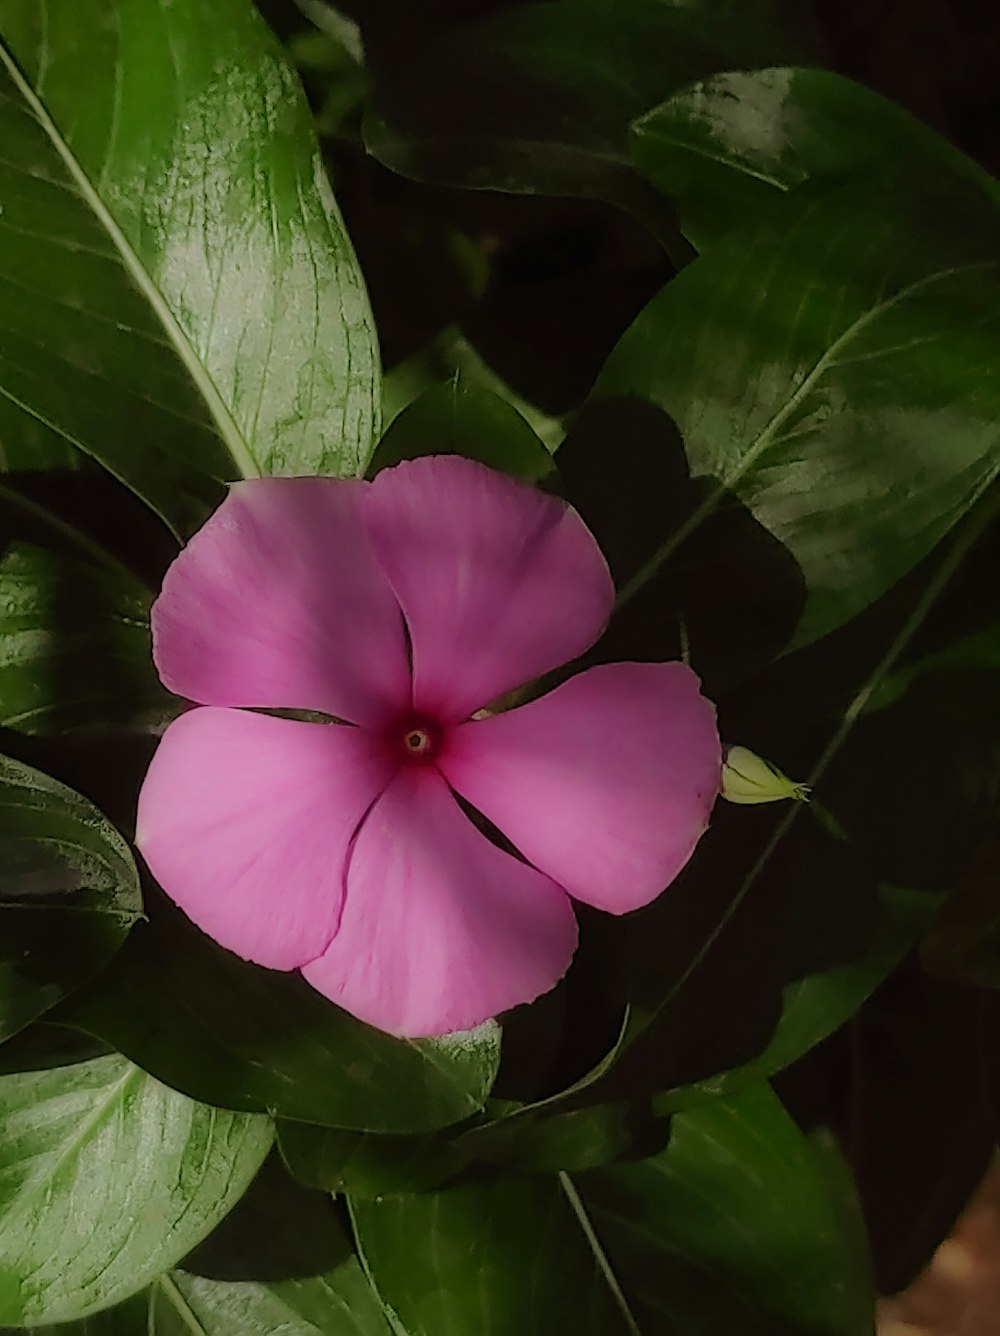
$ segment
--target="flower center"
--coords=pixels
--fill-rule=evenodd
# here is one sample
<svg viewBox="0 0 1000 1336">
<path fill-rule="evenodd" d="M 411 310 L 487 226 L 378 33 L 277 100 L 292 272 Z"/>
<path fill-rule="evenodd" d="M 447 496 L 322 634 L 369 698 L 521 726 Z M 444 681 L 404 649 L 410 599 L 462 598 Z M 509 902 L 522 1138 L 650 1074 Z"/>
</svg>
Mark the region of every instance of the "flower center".
<svg viewBox="0 0 1000 1336">
<path fill-rule="evenodd" d="M 400 720 L 392 729 L 390 735 L 393 748 L 402 753 L 403 761 L 412 764 L 422 764 L 430 761 L 438 750 L 441 739 L 441 731 L 434 723 L 420 717 Z"/>
<path fill-rule="evenodd" d="M 432 749 L 433 741 L 428 730 L 424 728 L 419 727 L 408 730 L 404 737 L 404 746 L 411 755 L 416 756 L 424 755 Z"/>
</svg>

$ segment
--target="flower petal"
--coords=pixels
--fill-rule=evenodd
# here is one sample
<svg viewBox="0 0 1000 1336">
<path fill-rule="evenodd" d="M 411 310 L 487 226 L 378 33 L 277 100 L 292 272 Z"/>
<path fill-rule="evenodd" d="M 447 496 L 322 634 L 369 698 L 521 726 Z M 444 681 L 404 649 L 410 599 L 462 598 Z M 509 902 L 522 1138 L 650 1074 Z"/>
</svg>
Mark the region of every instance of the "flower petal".
<svg viewBox="0 0 1000 1336">
<path fill-rule="evenodd" d="M 155 660 L 164 684 L 176 693 L 203 704 L 320 710 L 357 723 L 376 723 L 410 702 L 406 639 L 399 607 L 375 559 L 358 511 L 368 483 L 330 478 L 266 478 L 233 484 L 226 499 L 170 566 L 152 612 Z"/>
<path fill-rule="evenodd" d="M 163 736 L 140 791 L 136 842 L 157 881 L 186 914 L 217 942 L 247 959 L 276 969 L 294 969 L 318 955 L 334 935 L 342 906 L 345 869 L 350 842 L 366 811 L 391 778 L 394 766 L 368 732 L 350 726 L 309 724 L 236 710 L 205 708 L 190 711 L 172 723 Z"/>
<path fill-rule="evenodd" d="M 383 1030 L 411 1037 L 435 1035 L 469 1028 L 512 1006 L 530 1001 L 553 986 L 567 969 L 577 942 L 576 923 L 568 897 L 544 875 L 500 850 L 472 825 L 434 767 L 406 767 L 386 790 L 362 826 L 352 851 L 340 929 L 323 955 L 301 971 L 310 984 L 353 1015 Z"/>
<path fill-rule="evenodd" d="M 438 760 L 441 769 L 455 789 L 495 824 L 533 864 L 560 883 L 571 896 L 613 913 L 627 912 L 651 901 L 674 878 L 687 861 L 706 825 L 720 785 L 721 753 L 713 706 L 700 695 L 698 677 L 681 663 L 623 663 L 596 667 L 576 676 L 547 695 L 514 710 L 452 729 Z"/>
<path fill-rule="evenodd" d="M 610 614 L 614 597 L 610 573 L 597 544 L 577 513 L 563 502 L 472 461 L 456 456 L 432 456 L 402 463 L 377 475 L 364 501 L 364 514 L 378 559 L 404 611 L 412 644 L 415 707 L 445 722 L 460 720 L 504 693 L 584 652 L 598 637 Z"/>
</svg>

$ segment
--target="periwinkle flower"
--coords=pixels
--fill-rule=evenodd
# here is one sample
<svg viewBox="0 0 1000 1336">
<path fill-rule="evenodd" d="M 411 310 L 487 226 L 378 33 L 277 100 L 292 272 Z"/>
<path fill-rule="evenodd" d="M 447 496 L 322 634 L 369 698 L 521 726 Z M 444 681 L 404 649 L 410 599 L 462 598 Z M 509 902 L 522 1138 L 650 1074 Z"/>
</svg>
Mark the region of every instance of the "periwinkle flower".
<svg viewBox="0 0 1000 1336">
<path fill-rule="evenodd" d="M 313 987 L 357 1017 L 393 1034 L 424 1036 L 464 1029 L 551 989 L 569 966 L 578 938 L 570 897 L 619 915 L 652 901 L 685 866 L 719 792 L 721 756 L 714 712 L 690 669 L 680 663 L 620 663 L 589 668 L 526 705 L 481 717 L 489 703 L 581 654 L 597 640 L 611 613 L 614 590 L 605 560 L 579 515 L 563 502 L 462 457 L 434 456 L 399 464 L 367 482 L 322 477 L 241 481 L 173 563 L 152 612 L 155 660 L 165 686 L 199 705 L 167 727 L 139 799 L 137 843 L 161 887 L 202 930 L 243 958 L 277 970 L 299 970 Z M 521 857 L 500 848 L 461 810 L 456 793 L 502 832 Z M 309 722 L 256 712 L 252 708 L 323 712 L 341 722 Z"/>
</svg>

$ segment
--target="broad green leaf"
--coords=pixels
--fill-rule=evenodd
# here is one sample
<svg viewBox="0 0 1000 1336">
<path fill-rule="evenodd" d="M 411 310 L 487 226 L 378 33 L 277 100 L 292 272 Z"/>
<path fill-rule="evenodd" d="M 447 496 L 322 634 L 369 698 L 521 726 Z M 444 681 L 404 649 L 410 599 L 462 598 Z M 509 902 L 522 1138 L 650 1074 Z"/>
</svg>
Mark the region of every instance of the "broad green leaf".
<svg viewBox="0 0 1000 1336">
<path fill-rule="evenodd" d="M 504 400 L 521 416 L 550 453 L 554 453 L 566 435 L 562 419 L 547 414 L 515 392 L 484 360 L 456 326 L 449 326 L 427 347 L 396 365 L 385 375 L 382 385 L 382 413 L 387 432 L 395 418 L 420 395 L 447 379 L 458 377 L 464 386 L 472 385 L 490 392 Z"/>
<path fill-rule="evenodd" d="M 382 1309 L 356 1259 L 350 1256 L 328 1274 L 268 1282 L 220 1280 L 190 1275 L 180 1269 L 160 1279 L 153 1288 L 149 1300 L 148 1325 L 138 1336 L 191 1336 L 192 1328 L 203 1336 L 351 1336 L 390 1336 Z"/>
<path fill-rule="evenodd" d="M 488 1177 L 431 1192 L 366 1200 L 348 1198 L 361 1259 L 384 1305 L 406 1336 L 467 1336 L 472 1332 L 500 1336 L 546 1336 L 563 1331 L 586 1336 L 638 1336 L 636 1324 L 573 1193 L 556 1176 L 518 1176 Z"/>
<path fill-rule="evenodd" d="M 509 1166 L 516 1171 L 552 1172 L 585 1170 L 635 1153 L 636 1144 L 644 1144 L 649 1151 L 648 1137 L 662 1135 L 663 1123 L 657 1128 L 651 1118 L 648 1102 L 633 1104 L 621 1102 L 589 1105 L 583 1108 L 566 1111 L 557 1107 L 546 1116 L 507 1117 L 471 1130 L 457 1139 L 456 1150 L 488 1161 Z"/>
<path fill-rule="evenodd" d="M 19 1031 L 0 1046 L 0 1074 L 15 1074 L 74 1065 L 111 1053 L 110 1047 L 94 1037 L 50 1022 L 44 1017 Z"/>
<path fill-rule="evenodd" d="M 229 1108 L 274 1112 L 285 1118 L 351 1130 L 396 1133 L 425 1131 L 458 1122 L 480 1110 L 497 1074 L 501 1029 L 491 1021 L 472 1031 L 432 1040 L 400 1040 L 369 1027 L 327 1001 L 297 975 L 258 969 L 219 947 L 175 912 L 153 905 L 153 921 L 136 932 L 113 966 L 61 1013 L 61 1020 L 106 1040 L 168 1084 L 198 1099 Z"/>
<path fill-rule="evenodd" d="M 17 544 L 0 554 L 0 726 L 21 732 L 48 735 L 125 729 L 155 732 L 177 713 L 179 703 L 161 687 L 152 664 L 149 621 L 150 595 L 131 573 L 113 564 L 100 567 L 33 546 Z"/>
<path fill-rule="evenodd" d="M 706 518 L 733 497 L 792 554 L 806 579 L 806 604 L 792 643 L 801 646 L 831 631 L 873 603 L 934 547 L 979 498 L 1000 469 L 1000 390 L 981 370 L 1000 358 L 1000 272 L 993 224 L 972 212 L 947 216 L 940 200 L 850 190 L 813 192 L 806 189 L 787 199 L 771 221 L 727 240 L 686 269 L 647 306 L 613 351 L 593 393 L 608 411 L 638 400 L 681 433 L 691 474 L 704 483 L 701 504 L 646 558 L 619 592 L 623 603 L 639 592 Z"/>
<path fill-rule="evenodd" d="M 11 759 L 0 757 L 0 1039 L 11 1035 L 57 1003 L 65 993 L 99 970 L 117 951 L 132 926 L 143 914 L 137 871 L 126 841 L 88 800 L 40 772 Z"/>
<path fill-rule="evenodd" d="M 152 1285 L 149 1295 L 149 1330 L 166 1335 L 177 1329 L 186 1335 L 183 1319 L 193 1319 L 203 1336 L 270 1336 L 275 1331 L 297 1336 L 389 1336 L 382 1308 L 361 1267 L 329 1193 L 310 1191 L 291 1180 L 275 1153 L 268 1159 L 245 1195 L 209 1238 L 184 1259 L 181 1267 Z"/>
<path fill-rule="evenodd" d="M 372 461 L 371 470 L 375 472 L 404 460 L 431 454 L 460 454 L 527 481 L 534 482 L 555 471 L 551 455 L 519 412 L 501 397 L 466 380 L 457 373 L 448 383 L 427 390 L 399 413 L 382 437 Z"/>
<path fill-rule="evenodd" d="M 290 1173 L 303 1184 L 337 1194 L 345 1192 L 359 1198 L 378 1197 L 388 1193 L 420 1191 L 437 1186 L 465 1167 L 473 1156 L 449 1134 L 379 1135 L 280 1120 L 277 1127 L 279 1148 Z"/>
<path fill-rule="evenodd" d="M 374 1292 L 354 1256 L 347 1256 L 327 1273 L 275 1281 L 229 1280 L 193 1275 L 179 1268 L 158 1277 L 148 1289 L 118 1306 L 74 1322 L 31 1327 L 36 1336 L 277 1336 L 389 1336 L 390 1330 Z M 9 1336 L 17 1329 L 3 1328 L 0 1336 Z"/>
<path fill-rule="evenodd" d="M 9 0 L 0 19 L 0 134 L 5 146 L 0 173 L 0 283 L 3 347 L 0 433 L 16 464 L 60 438 L 100 461 L 147 501 L 181 536 L 191 531 L 221 494 L 220 480 L 257 473 L 362 472 L 367 463 L 377 402 L 377 371 L 370 315 L 357 265 L 327 183 L 305 100 L 288 62 L 249 0 L 222 0 L 208 9 L 197 0 L 82 0 L 72 5 Z"/>
<path fill-rule="evenodd" d="M 786 31 L 777 6 L 768 0 L 697 0 L 692 4 L 661 0 L 631 0 L 626 8 L 612 0 L 555 0 L 549 3 L 514 6 L 446 31 L 381 79 L 365 127 L 367 148 L 386 165 L 406 176 L 479 189 L 624 198 L 636 193 L 628 146 L 628 124 L 679 88 L 710 73 L 735 66 L 768 64 L 802 55 L 800 40 Z"/>
<path fill-rule="evenodd" d="M 765 1049 L 749 1063 L 685 1088 L 674 1090 L 656 1100 L 656 1109 L 665 1112 L 729 1094 L 785 1069 L 848 1021 L 911 949 L 939 902 L 934 893 L 883 887 L 879 889 L 878 918 L 869 948 L 858 960 L 795 981 L 783 988 L 780 1019 Z"/>
<path fill-rule="evenodd" d="M 778 67 L 718 74 L 683 89 L 632 124 L 632 153 L 638 169 L 677 207 L 684 231 L 700 248 L 769 207 L 774 195 L 819 178 L 884 172 L 937 173 L 974 181 L 1000 205 L 1000 183 L 903 109 L 869 89 L 835 72 L 814 68 Z"/>
<path fill-rule="evenodd" d="M 669 1330 L 707 1336 L 737 1331 L 743 1336 L 871 1336 L 874 1313 L 874 1296 L 863 1223 L 845 1172 L 829 1142 L 804 1136 L 767 1085 L 762 1085 L 674 1117 L 669 1147 L 652 1159 L 595 1170 L 576 1179 L 577 1189 L 626 1292 L 633 1298 L 641 1331 Z"/>
<path fill-rule="evenodd" d="M 17 1326 L 78 1318 L 126 1298 L 173 1265 L 212 1229 L 244 1192 L 272 1144 L 273 1128 L 269 1118 L 227 1112 L 196 1103 L 164 1087 L 122 1057 L 111 1055 L 70 1067 L 0 1077 L 0 1320 Z"/>
</svg>

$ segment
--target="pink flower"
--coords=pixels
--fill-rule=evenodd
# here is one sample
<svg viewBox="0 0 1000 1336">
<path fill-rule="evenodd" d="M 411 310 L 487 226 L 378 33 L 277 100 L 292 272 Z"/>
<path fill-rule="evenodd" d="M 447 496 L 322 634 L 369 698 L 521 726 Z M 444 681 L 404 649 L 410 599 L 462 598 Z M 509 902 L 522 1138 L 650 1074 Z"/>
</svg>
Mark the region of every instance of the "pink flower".
<svg viewBox="0 0 1000 1336">
<path fill-rule="evenodd" d="M 162 888 L 201 929 L 243 958 L 274 969 L 299 970 L 313 987 L 357 1017 L 389 1032 L 418 1037 L 467 1028 L 550 989 L 568 968 L 578 939 L 570 897 L 619 915 L 654 899 L 685 864 L 705 827 L 720 784 L 721 757 L 713 707 L 701 697 L 695 674 L 679 663 L 624 663 L 591 668 L 529 704 L 484 718 L 473 717 L 490 701 L 579 655 L 596 641 L 610 616 L 614 590 L 605 560 L 577 513 L 560 501 L 461 457 L 440 455 L 404 463 L 367 482 L 322 478 L 241 481 L 173 563 L 153 609 L 154 658 L 166 687 L 201 705 L 170 724 L 151 763 L 139 800 L 137 843 Z M 501 850 L 462 812 L 456 792 L 500 829 L 526 861 Z M 322 711 L 348 724 L 305 723 L 234 707 Z"/>
</svg>

